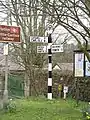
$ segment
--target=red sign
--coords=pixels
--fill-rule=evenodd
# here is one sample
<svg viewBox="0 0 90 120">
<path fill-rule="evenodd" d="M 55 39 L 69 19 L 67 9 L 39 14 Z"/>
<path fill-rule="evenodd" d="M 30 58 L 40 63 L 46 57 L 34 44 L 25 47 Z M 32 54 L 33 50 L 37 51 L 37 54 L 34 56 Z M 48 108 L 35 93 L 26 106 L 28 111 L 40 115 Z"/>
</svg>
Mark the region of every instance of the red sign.
<svg viewBox="0 0 90 120">
<path fill-rule="evenodd" d="M 20 27 L 11 26 L 1 25 L 0 26 L 0 42 L 20 42 Z"/>
</svg>

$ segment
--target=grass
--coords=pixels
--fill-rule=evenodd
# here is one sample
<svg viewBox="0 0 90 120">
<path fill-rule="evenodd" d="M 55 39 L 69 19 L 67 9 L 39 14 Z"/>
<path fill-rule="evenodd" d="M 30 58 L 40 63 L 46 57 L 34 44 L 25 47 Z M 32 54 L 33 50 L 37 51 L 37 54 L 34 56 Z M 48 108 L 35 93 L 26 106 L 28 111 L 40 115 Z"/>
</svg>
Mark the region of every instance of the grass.
<svg viewBox="0 0 90 120">
<path fill-rule="evenodd" d="M 14 101 L 16 105 L 16 109 L 17 108 L 15 112 L 13 113 L 8 112 L 6 113 L 0 114 L 0 120 L 82 120 L 82 115 L 80 111 L 81 104 L 80 107 L 76 107 L 75 102 L 74 100 L 52 100 L 40 99 L 36 98 L 38 99 L 28 99 L 16 100 Z"/>
</svg>

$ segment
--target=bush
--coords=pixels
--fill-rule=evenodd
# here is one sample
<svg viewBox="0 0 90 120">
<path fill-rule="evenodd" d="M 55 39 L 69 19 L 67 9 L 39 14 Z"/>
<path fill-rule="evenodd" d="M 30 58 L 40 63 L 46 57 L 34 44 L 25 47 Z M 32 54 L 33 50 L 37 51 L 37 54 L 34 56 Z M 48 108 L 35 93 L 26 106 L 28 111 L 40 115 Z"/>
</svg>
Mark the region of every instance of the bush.
<svg viewBox="0 0 90 120">
<path fill-rule="evenodd" d="M 12 98 L 8 103 L 4 103 L 4 108 L 5 112 L 16 112 L 16 105 L 12 100 Z"/>
<path fill-rule="evenodd" d="M 90 120 L 90 103 L 87 107 L 82 110 L 83 118 L 84 116 L 85 120 Z"/>
</svg>

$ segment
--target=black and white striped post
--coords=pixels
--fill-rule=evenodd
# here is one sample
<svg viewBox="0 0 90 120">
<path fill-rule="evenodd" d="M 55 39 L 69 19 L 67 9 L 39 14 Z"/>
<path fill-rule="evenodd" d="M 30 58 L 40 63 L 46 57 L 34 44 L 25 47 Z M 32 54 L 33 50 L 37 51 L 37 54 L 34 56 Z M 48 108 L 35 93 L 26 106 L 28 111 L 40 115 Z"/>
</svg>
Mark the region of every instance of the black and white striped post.
<svg viewBox="0 0 90 120">
<path fill-rule="evenodd" d="M 48 39 L 48 99 L 52 99 L 52 53 L 51 49 L 52 43 L 52 39 L 51 34 L 49 34 Z"/>
</svg>

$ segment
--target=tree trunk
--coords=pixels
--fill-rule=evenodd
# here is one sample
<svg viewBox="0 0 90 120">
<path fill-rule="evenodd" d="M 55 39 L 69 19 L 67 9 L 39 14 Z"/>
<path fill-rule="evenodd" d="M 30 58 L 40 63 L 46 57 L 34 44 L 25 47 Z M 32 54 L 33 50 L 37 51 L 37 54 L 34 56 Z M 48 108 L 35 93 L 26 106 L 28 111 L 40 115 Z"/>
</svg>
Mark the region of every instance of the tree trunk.
<svg viewBox="0 0 90 120">
<path fill-rule="evenodd" d="M 30 85 L 29 87 L 30 83 L 30 80 L 26 72 L 25 73 L 24 86 L 24 95 L 26 98 L 29 97 L 30 93 L 29 95 L 29 91 L 30 87 L 29 89 Z"/>
</svg>

